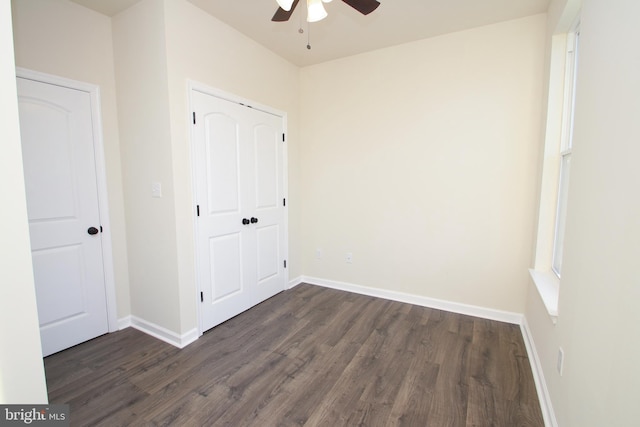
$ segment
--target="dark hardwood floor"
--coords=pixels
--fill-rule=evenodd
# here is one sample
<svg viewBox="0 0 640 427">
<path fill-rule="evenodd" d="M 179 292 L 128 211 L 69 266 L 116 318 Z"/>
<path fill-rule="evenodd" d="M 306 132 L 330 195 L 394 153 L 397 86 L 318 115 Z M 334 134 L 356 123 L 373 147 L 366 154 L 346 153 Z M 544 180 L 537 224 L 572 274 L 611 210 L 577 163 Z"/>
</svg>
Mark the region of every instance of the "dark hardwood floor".
<svg viewBox="0 0 640 427">
<path fill-rule="evenodd" d="M 131 328 L 101 337 L 46 358 L 45 365 L 50 403 L 70 403 L 71 425 L 86 426 L 304 426 L 544 426 L 526 350 L 518 326 L 303 284 L 272 298 L 206 333 L 196 342 L 181 350 Z"/>
</svg>

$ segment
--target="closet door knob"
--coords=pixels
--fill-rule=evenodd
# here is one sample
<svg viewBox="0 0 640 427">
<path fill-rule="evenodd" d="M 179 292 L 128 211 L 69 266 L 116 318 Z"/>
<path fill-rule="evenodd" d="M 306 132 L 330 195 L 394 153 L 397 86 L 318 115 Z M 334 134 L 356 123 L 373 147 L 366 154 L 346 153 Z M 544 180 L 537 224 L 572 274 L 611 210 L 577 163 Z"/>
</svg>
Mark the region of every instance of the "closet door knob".
<svg viewBox="0 0 640 427">
<path fill-rule="evenodd" d="M 245 225 L 246 225 L 250 224 L 250 220 L 246 218 L 243 218 L 242 220 L 242 224 Z"/>
<path fill-rule="evenodd" d="M 253 224 L 258 223 L 258 219 L 254 217 L 252 217 L 250 221 Z"/>
</svg>

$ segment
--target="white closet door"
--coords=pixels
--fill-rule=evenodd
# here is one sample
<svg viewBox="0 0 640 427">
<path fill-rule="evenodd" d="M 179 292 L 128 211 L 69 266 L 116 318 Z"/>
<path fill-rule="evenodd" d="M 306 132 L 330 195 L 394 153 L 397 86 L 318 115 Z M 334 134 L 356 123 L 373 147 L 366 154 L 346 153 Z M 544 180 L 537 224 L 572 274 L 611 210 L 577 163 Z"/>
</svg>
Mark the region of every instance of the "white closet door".
<svg viewBox="0 0 640 427">
<path fill-rule="evenodd" d="M 285 237 L 283 147 L 283 119 L 278 116 L 193 90 L 192 103 L 195 115 L 194 134 L 196 189 L 198 215 L 196 220 L 197 260 L 198 279 L 201 291 L 201 327 L 204 332 L 285 289 L 284 259 Z"/>
</svg>

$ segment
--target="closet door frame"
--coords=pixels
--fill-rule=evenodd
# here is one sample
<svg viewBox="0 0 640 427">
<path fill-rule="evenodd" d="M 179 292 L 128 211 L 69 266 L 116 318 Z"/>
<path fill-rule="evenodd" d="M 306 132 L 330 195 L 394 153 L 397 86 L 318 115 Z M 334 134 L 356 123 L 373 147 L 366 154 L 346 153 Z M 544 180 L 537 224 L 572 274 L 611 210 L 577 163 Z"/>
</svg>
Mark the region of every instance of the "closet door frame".
<svg viewBox="0 0 640 427">
<path fill-rule="evenodd" d="M 283 191 L 283 209 L 284 245 L 282 252 L 283 258 L 287 263 L 289 258 L 288 221 L 288 209 L 289 205 L 288 188 L 288 152 L 287 113 L 276 109 L 222 90 L 192 80 L 188 80 L 188 107 L 187 118 L 190 130 L 190 158 L 192 181 L 194 253 L 196 276 L 196 303 L 198 319 L 198 332 L 201 336 L 207 329 L 203 323 L 203 310 L 202 301 L 203 283 L 199 277 L 198 234 L 198 211 L 197 188 L 198 176 L 196 152 L 196 139 L 194 121 L 194 107 L 193 96 L 194 91 L 202 93 L 234 103 L 243 105 L 279 117 L 282 121 L 283 139 L 281 163 L 282 167 Z M 284 276 L 283 290 L 289 289 L 289 268 L 287 264 L 283 271 Z"/>
</svg>

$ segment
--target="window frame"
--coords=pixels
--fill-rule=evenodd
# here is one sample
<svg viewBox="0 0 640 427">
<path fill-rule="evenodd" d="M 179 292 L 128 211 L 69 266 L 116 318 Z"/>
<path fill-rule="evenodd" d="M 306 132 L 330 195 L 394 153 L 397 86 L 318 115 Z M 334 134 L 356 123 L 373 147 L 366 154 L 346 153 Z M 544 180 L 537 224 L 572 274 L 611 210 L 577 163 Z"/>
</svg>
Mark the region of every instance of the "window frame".
<svg viewBox="0 0 640 427">
<path fill-rule="evenodd" d="M 559 174 L 557 186 L 557 197 L 554 230 L 553 251 L 551 269 L 557 277 L 561 279 L 562 260 L 566 222 L 566 211 L 569 193 L 570 170 L 574 136 L 575 106 L 579 53 L 580 26 L 578 21 L 567 34 L 565 68 L 562 125 L 559 159 Z"/>
<path fill-rule="evenodd" d="M 548 93 L 545 116 L 546 120 L 542 156 L 538 219 L 536 237 L 534 266 L 528 271 L 553 324 L 557 322 L 564 231 L 568 193 L 569 170 L 562 171 L 562 161 L 570 165 L 572 156 L 577 80 L 577 65 L 580 28 L 580 7 L 566 10 L 564 22 L 569 24 L 558 23 L 559 29 L 550 35 L 549 65 L 547 87 Z M 563 184 L 566 188 L 563 194 Z M 563 172 L 565 177 L 561 179 Z"/>
</svg>

